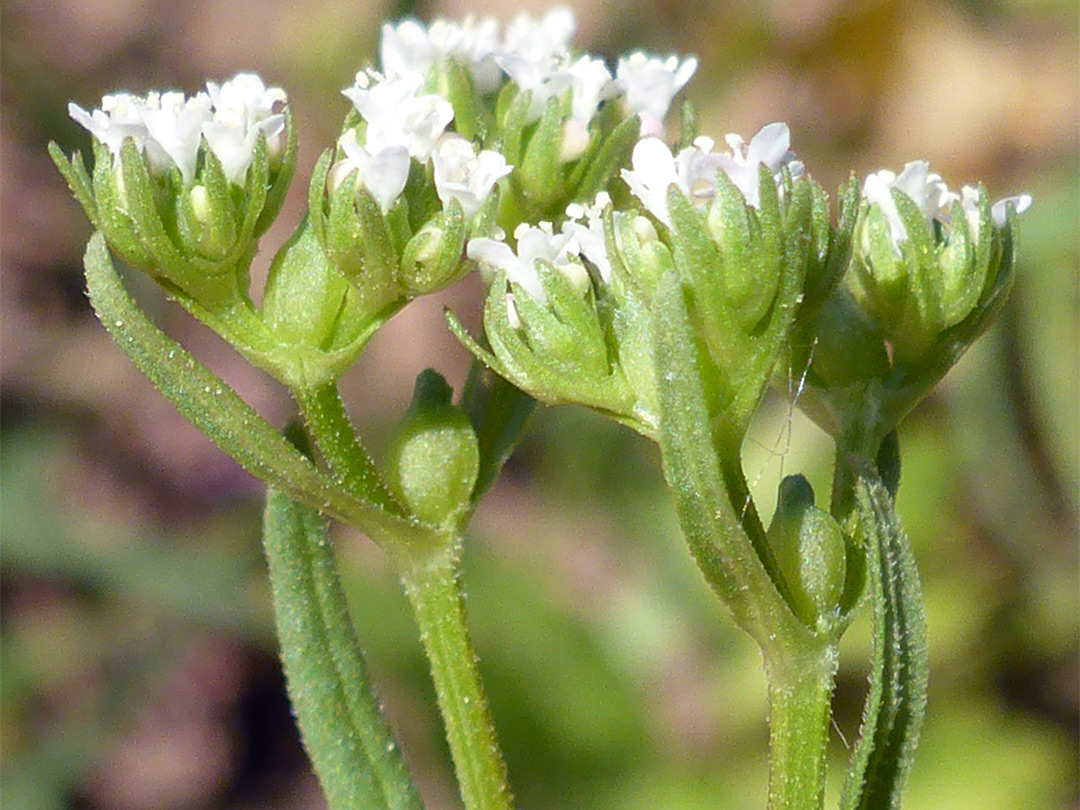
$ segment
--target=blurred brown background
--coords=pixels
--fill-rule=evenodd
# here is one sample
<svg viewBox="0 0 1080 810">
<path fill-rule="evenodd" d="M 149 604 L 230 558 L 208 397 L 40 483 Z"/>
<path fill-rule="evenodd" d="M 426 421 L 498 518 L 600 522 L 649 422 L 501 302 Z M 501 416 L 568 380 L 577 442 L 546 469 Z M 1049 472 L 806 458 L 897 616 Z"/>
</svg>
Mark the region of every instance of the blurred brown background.
<svg viewBox="0 0 1080 810">
<path fill-rule="evenodd" d="M 301 164 L 286 207 L 264 244 L 261 269 L 301 216 L 309 168 L 337 132 L 348 105 L 338 92 L 374 54 L 380 22 L 408 11 L 390 4 L 333 2 L 7 0 L 0 12 L 2 240 L 0 319 L 2 554 L 0 646 L 0 799 L 6 809 L 152 810 L 321 807 L 281 691 L 259 543 L 260 486 L 182 420 L 120 354 L 88 310 L 79 267 L 89 227 L 45 153 L 50 138 L 69 150 L 89 147 L 88 135 L 66 117 L 68 99 L 92 108 L 106 91 L 197 87 L 251 68 L 287 90 L 301 130 Z M 827 189 L 846 177 L 927 157 L 952 187 L 984 179 L 994 198 L 1025 190 L 1037 200 L 1023 220 L 1020 277 L 1004 318 L 901 428 L 905 466 L 899 506 L 924 568 L 932 661 L 929 718 L 905 806 L 912 810 L 1077 807 L 1078 600 L 1077 561 L 1080 335 L 1078 216 L 1078 12 L 1070 1 L 938 0 L 720 2 L 715 0 L 576 3 L 579 47 L 613 58 L 633 48 L 699 54 L 702 63 L 687 92 L 699 109 L 703 134 L 752 133 L 774 119 L 790 122 L 795 150 Z M 467 554 L 470 619 L 521 809 L 763 807 L 766 772 L 765 689 L 759 656 L 707 591 L 684 550 L 652 446 L 584 411 L 542 411 L 477 518 Z M 358 627 L 390 715 L 431 810 L 458 807 L 424 664 L 406 606 L 382 555 L 363 538 L 338 532 Z M 440 298 L 416 302 L 381 332 L 344 385 L 356 419 L 374 441 L 405 408 L 416 372 L 433 365 L 459 387 L 468 362 L 440 318 L 444 303 L 476 325 L 478 286 L 468 279 Z M 803 471 L 826 492 L 830 445 L 786 404 L 769 400 L 746 451 L 746 468 L 767 515 L 782 473 Z M 282 390 L 133 275 L 130 282 L 159 323 L 223 375 L 276 425 L 292 412 Z M 839 680 L 833 774 L 837 783 L 858 724 L 869 642 L 864 625 L 850 632 Z M 457 1 L 416 6 L 417 15 L 511 14 L 493 4 Z M 539 14 L 547 7 L 530 1 L 512 6 Z"/>
</svg>

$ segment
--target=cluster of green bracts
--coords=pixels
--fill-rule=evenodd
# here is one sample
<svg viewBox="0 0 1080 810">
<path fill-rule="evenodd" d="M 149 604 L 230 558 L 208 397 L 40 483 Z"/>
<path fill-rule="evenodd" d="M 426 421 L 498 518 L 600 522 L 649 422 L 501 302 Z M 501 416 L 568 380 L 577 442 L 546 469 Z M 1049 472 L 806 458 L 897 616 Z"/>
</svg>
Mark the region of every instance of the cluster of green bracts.
<svg viewBox="0 0 1080 810">
<path fill-rule="evenodd" d="M 273 260 L 261 303 L 249 291 L 249 265 L 279 209 L 296 164 L 296 133 L 282 92 L 248 73 L 189 99 L 179 93 L 107 96 L 100 111 L 71 111 L 95 136 L 93 174 L 52 146 L 54 159 L 96 229 L 85 256 L 93 307 L 120 346 L 187 418 L 269 487 L 265 539 L 287 683 L 307 749 L 332 808 L 415 808 L 421 804 L 371 687 L 340 586 L 323 519 L 338 519 L 367 533 L 394 561 L 429 659 L 463 800 L 469 809 L 511 807 L 509 785 L 466 627 L 461 578 L 463 541 L 471 515 L 519 438 L 533 403 L 586 405 L 656 442 L 690 552 L 710 585 L 761 648 L 769 683 L 771 744 L 769 808 L 820 808 L 824 802 L 825 756 L 840 638 L 861 604 L 872 606 L 875 641 L 869 694 L 842 801 L 844 810 L 898 806 L 919 733 L 926 689 L 925 631 L 917 570 L 893 506 L 900 473 L 897 425 L 996 317 L 1013 278 L 1017 214 L 1031 203 L 1025 196 L 991 205 L 983 187 L 952 193 L 921 161 L 842 186 L 837 207 L 789 150 L 786 125 L 769 124 L 748 143 L 728 135 L 728 154 L 698 134 L 687 106 L 677 154 L 664 142 L 663 116 L 697 63 L 632 54 L 611 74 L 601 59 L 571 57 L 569 12 L 556 11 L 538 23 L 519 17 L 500 40 L 494 21 L 386 26 L 382 53 L 385 75 L 367 69 L 345 93 L 354 104 L 337 143 L 316 164 L 302 224 Z M 481 337 L 470 336 L 452 314 L 449 326 L 477 360 L 458 401 L 440 375 L 426 370 L 381 459 L 370 458 L 338 394 L 337 383 L 380 327 L 412 299 L 444 288 L 478 268 L 488 285 Z M 759 515 L 742 468 L 741 446 L 767 388 L 800 378 L 799 406 L 836 440 L 835 473 L 830 504 L 819 503 L 805 477 L 786 476 L 768 527 Z M 173 298 L 291 391 L 301 416 L 286 439 L 218 378 L 152 324 L 127 295 L 109 252 L 152 276 Z"/>
</svg>

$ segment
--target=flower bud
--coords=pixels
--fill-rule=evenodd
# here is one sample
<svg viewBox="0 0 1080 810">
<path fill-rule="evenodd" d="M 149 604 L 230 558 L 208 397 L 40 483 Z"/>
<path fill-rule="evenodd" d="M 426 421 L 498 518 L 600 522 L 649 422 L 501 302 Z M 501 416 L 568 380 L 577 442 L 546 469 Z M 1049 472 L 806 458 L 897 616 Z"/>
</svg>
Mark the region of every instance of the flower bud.
<svg viewBox="0 0 1080 810">
<path fill-rule="evenodd" d="M 468 510 L 479 469 L 479 452 L 476 434 L 466 415 L 451 403 L 452 390 L 441 376 L 429 369 L 418 375 L 409 411 L 395 429 L 385 455 L 384 469 L 386 482 L 392 493 L 422 521 L 441 526 L 454 523 Z"/>
<path fill-rule="evenodd" d="M 780 485 L 776 512 L 767 532 L 766 537 L 788 590 L 791 609 L 808 627 L 824 629 L 837 616 L 844 590 L 847 564 L 847 544 L 839 525 L 828 513 L 815 506 L 813 490 L 804 476 L 786 476 Z"/>
</svg>

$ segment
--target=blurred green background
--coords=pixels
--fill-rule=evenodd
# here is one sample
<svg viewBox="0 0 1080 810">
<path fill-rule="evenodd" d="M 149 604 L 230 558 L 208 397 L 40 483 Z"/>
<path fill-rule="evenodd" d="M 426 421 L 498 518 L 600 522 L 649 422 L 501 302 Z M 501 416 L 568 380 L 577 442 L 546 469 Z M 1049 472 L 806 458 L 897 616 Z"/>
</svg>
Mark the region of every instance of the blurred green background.
<svg viewBox="0 0 1080 810">
<path fill-rule="evenodd" d="M 274 4 L 237 0 L 6 0 L 0 13 L 2 228 L 0 323 L 2 554 L 0 646 L 0 799 L 5 809 L 320 808 L 322 800 L 296 741 L 276 662 L 259 536 L 260 486 L 181 419 L 118 352 L 88 311 L 79 259 L 90 229 L 45 154 L 47 140 L 85 150 L 89 137 L 66 116 L 69 98 L 89 108 L 107 91 L 198 86 L 249 68 L 287 89 L 301 129 L 301 167 L 284 212 L 265 241 L 259 270 L 299 220 L 310 166 L 336 133 L 348 105 L 338 92 L 375 52 L 379 24 L 401 8 L 327 0 Z M 1078 289 L 1078 16 L 1075 2 L 773 0 L 757 4 L 701 0 L 577 2 L 578 46 L 614 58 L 632 48 L 699 54 L 702 64 L 688 91 L 708 135 L 751 134 L 770 120 L 788 120 L 798 154 L 828 189 L 846 177 L 927 157 L 953 187 L 982 178 L 994 198 L 1027 190 L 1037 202 L 1023 220 L 1020 279 L 1002 320 L 901 427 L 905 475 L 898 504 L 924 573 L 932 660 L 929 716 L 905 806 L 911 810 L 1077 808 L 1078 604 L 1077 555 L 1080 293 Z M 763 808 L 767 743 L 765 689 L 760 656 L 709 593 L 685 552 L 652 445 L 582 410 L 538 412 L 521 447 L 479 512 L 466 556 L 470 619 L 521 809 Z M 431 689 L 406 605 L 384 557 L 363 537 L 338 530 L 337 541 L 371 668 L 430 809 L 458 807 Z M 442 324 L 441 306 L 450 305 L 475 329 L 480 291 L 472 278 L 437 298 L 416 302 L 381 332 L 343 386 L 358 422 L 375 438 L 405 409 L 416 372 L 433 365 L 459 387 L 468 361 Z M 746 469 L 766 515 L 782 474 L 801 470 L 826 492 L 831 446 L 784 402 L 768 400 L 746 449 Z M 282 391 L 135 276 L 130 281 L 159 323 L 225 377 L 275 424 L 284 425 L 292 410 Z M 847 636 L 836 702 L 834 782 L 857 731 L 869 646 L 865 623 Z M 420 16 L 544 11 L 545 5 L 455 1 L 419 5 Z"/>
</svg>

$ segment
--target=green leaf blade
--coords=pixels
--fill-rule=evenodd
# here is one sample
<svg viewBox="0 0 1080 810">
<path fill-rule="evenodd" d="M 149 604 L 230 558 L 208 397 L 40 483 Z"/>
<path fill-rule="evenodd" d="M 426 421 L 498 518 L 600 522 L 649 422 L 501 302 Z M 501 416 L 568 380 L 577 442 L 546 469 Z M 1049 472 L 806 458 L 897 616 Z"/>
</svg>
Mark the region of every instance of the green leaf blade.
<svg viewBox="0 0 1080 810">
<path fill-rule="evenodd" d="M 305 745 L 332 810 L 348 810 L 359 807 L 393 810 L 419 810 L 422 806 L 397 745 L 374 697 L 337 574 L 325 524 L 317 511 L 292 500 L 287 494 L 272 488 L 268 490 L 264 526 L 264 543 L 269 566 L 274 608 L 288 690 Z"/>
<path fill-rule="evenodd" d="M 927 688 L 927 650 L 925 620 L 921 588 L 909 540 L 900 525 L 892 499 L 884 483 L 871 473 L 861 472 L 856 481 L 856 498 L 861 522 L 867 540 L 868 570 L 874 613 L 874 659 L 860 736 L 855 748 L 841 803 L 841 810 L 892 810 L 900 807 L 904 785 L 910 772 L 925 712 Z"/>
</svg>

